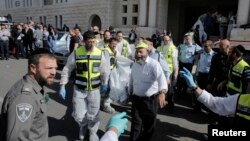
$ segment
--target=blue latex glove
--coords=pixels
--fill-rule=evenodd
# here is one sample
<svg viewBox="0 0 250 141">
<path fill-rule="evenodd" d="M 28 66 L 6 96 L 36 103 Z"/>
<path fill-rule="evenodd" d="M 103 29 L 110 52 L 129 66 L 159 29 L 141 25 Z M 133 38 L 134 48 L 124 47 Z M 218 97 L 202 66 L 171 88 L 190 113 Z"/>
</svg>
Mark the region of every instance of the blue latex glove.
<svg viewBox="0 0 250 141">
<path fill-rule="evenodd" d="M 112 127 L 116 128 L 118 132 L 118 137 L 123 133 L 125 133 L 123 132 L 127 129 L 127 125 L 128 121 L 126 117 L 125 119 L 126 113 L 127 112 L 123 112 L 118 114 L 117 114 L 111 117 L 108 122 L 106 126 L 106 130 L 107 130 Z"/>
<path fill-rule="evenodd" d="M 193 77 L 189 70 L 187 70 L 184 66 L 183 71 L 180 71 L 180 76 L 185 79 L 186 82 L 189 88 L 193 88 L 197 87 L 197 86 L 194 81 L 193 78 Z"/>
<path fill-rule="evenodd" d="M 102 86 L 101 84 L 100 91 L 101 94 L 106 94 L 108 90 L 108 85 L 104 84 Z"/>
<path fill-rule="evenodd" d="M 64 100 L 65 100 L 66 94 L 65 86 L 63 84 L 60 88 L 59 93 L 60 97 Z"/>
</svg>

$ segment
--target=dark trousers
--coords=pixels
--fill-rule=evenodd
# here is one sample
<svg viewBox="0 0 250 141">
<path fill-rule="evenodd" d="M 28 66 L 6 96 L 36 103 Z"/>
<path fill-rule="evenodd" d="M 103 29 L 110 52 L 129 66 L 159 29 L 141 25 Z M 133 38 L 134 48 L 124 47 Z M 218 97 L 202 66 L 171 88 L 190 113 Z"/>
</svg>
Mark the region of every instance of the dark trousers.
<svg viewBox="0 0 250 141">
<path fill-rule="evenodd" d="M 158 108 L 157 97 L 158 96 L 154 95 L 150 97 L 139 97 L 134 95 L 132 99 L 132 123 L 131 128 L 130 141 L 149 141 L 153 140 L 152 137 L 154 132 L 157 114 Z"/>
<path fill-rule="evenodd" d="M 187 87 L 186 81 L 182 78 L 181 79 L 180 75 L 178 75 L 177 82 L 177 90 L 178 94 L 181 94 L 184 93 L 182 94 L 186 93 Z M 183 70 L 184 67 L 190 71 L 191 72 L 193 64 L 189 63 L 185 63 L 179 62 L 179 70 Z"/>
<path fill-rule="evenodd" d="M 26 57 L 29 57 L 29 50 L 31 54 L 33 52 L 32 43 L 33 42 L 28 42 L 30 43 L 24 43 L 26 53 Z"/>
<path fill-rule="evenodd" d="M 7 58 L 9 58 L 9 40 L 5 41 L 0 41 L 1 54 L 1 58 L 4 59 L 4 57 Z"/>
<path fill-rule="evenodd" d="M 21 56 L 24 57 L 25 57 L 24 49 L 22 43 L 22 41 L 21 40 L 17 40 L 15 41 L 16 47 L 16 55 L 15 53 L 16 58 L 19 58 L 19 54 L 21 51 Z"/>
<path fill-rule="evenodd" d="M 203 73 L 199 72 L 197 77 L 197 81 L 198 85 L 201 89 L 207 89 L 208 79 L 209 74 L 207 73 Z M 194 93 L 193 96 L 193 100 L 195 105 L 193 106 L 195 106 L 194 109 L 195 107 L 198 111 L 200 109 L 202 105 L 197 99 Z"/>
</svg>

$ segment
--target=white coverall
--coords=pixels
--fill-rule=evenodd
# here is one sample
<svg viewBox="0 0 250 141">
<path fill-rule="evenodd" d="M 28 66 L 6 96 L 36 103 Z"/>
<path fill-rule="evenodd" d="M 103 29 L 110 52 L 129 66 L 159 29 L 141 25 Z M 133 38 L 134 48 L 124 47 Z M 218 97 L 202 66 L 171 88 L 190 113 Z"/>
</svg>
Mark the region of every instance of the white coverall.
<svg viewBox="0 0 250 141">
<path fill-rule="evenodd" d="M 100 91 L 101 90 L 97 89 L 90 91 L 84 91 L 77 88 L 77 86 L 74 86 L 73 101 L 72 99 L 73 105 L 73 111 L 72 115 L 75 120 L 79 125 L 81 127 L 88 126 L 88 128 L 90 132 L 90 140 L 92 141 L 99 140 L 99 139 L 96 133 L 97 133 L 99 127 L 100 121 L 99 117 L 100 103 Z M 75 57 L 75 52 L 72 52 L 68 58 L 67 62 L 62 71 L 60 85 L 66 85 L 68 81 L 69 76 L 70 76 L 72 71 L 76 68 Z M 102 55 L 100 67 L 101 79 L 102 84 L 108 85 L 108 79 L 110 72 L 110 68 L 105 66 L 110 66 L 109 59 L 107 62 L 104 56 Z M 87 53 L 90 54 L 90 52 Z"/>
</svg>

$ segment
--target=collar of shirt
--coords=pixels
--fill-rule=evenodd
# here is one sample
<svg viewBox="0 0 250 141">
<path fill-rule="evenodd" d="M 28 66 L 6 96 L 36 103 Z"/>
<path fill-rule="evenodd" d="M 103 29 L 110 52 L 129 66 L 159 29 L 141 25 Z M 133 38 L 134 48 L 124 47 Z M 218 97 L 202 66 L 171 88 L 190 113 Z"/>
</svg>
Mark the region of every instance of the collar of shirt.
<svg viewBox="0 0 250 141">
<path fill-rule="evenodd" d="M 44 89 L 38 84 L 38 82 L 32 78 L 30 77 L 32 76 L 27 75 L 25 76 L 28 82 L 29 83 L 33 85 L 33 89 L 38 93 L 42 93 L 40 92 Z"/>
<path fill-rule="evenodd" d="M 136 61 L 136 63 L 140 65 L 144 65 L 149 62 L 149 56 L 147 56 L 145 61 L 146 62 L 142 64 Z"/>
<path fill-rule="evenodd" d="M 204 54 L 209 55 L 213 55 L 214 53 L 214 51 L 212 50 L 208 53 L 204 51 Z"/>
</svg>

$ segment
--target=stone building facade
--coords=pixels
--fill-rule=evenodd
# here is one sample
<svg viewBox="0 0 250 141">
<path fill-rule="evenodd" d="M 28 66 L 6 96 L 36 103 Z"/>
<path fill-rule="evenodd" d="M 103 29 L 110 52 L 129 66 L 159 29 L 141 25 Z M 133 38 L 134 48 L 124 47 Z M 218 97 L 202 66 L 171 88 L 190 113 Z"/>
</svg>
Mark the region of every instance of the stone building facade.
<svg viewBox="0 0 250 141">
<path fill-rule="evenodd" d="M 25 22 L 29 20 L 36 22 L 53 25 L 58 28 L 62 28 L 63 24 L 73 27 L 77 24 L 83 29 L 81 30 L 87 30 L 90 26 L 97 25 L 103 30 L 108 29 L 108 27 L 112 25 L 118 30 L 122 30 L 128 33 L 132 28 L 138 31 L 143 30 L 145 35 L 153 33 L 157 29 L 162 29 L 166 27 L 167 19 L 167 9 L 163 10 L 162 6 L 167 4 L 168 0 L 0 0 L 0 12 L 3 15 L 11 14 L 12 18 L 14 22 Z M 164 16 L 165 21 L 158 21 L 157 15 Z"/>
<path fill-rule="evenodd" d="M 6 15 L 10 14 L 14 22 L 25 22 L 29 20 L 32 20 L 36 22 L 41 22 L 46 24 L 50 24 L 60 29 L 65 24 L 73 28 L 77 23 L 82 30 L 87 30 L 90 26 L 97 25 L 103 30 L 107 29 L 110 25 L 114 26 L 117 30 L 121 30 L 128 35 L 131 29 L 136 29 L 137 35 L 145 37 L 149 37 L 158 30 L 160 33 L 165 29 L 172 32 L 174 37 L 174 41 L 178 43 L 182 40 L 184 34 L 189 30 L 200 15 L 206 13 L 211 8 L 227 11 L 234 11 L 237 15 L 237 26 L 244 24 L 249 23 L 250 9 L 249 11 L 250 4 L 249 0 L 182 0 L 0 0 L 0 16 Z"/>
</svg>

